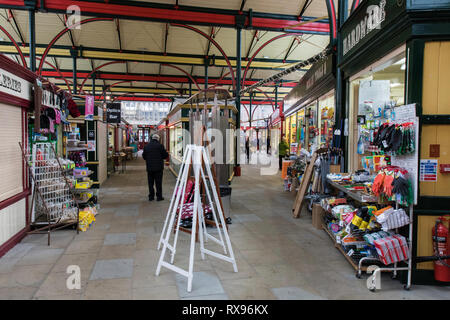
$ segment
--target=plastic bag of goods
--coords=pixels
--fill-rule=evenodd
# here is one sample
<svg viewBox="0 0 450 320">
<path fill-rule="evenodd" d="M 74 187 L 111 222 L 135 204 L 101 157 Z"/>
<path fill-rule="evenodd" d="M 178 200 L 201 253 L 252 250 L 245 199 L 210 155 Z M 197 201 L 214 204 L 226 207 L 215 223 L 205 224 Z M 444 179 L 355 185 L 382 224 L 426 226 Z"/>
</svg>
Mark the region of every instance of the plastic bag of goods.
<svg viewBox="0 0 450 320">
<path fill-rule="evenodd" d="M 79 230 L 83 232 L 85 232 L 91 225 L 95 220 L 95 215 L 93 211 L 94 210 L 85 210 L 87 209 L 84 210 L 79 212 Z"/>
</svg>

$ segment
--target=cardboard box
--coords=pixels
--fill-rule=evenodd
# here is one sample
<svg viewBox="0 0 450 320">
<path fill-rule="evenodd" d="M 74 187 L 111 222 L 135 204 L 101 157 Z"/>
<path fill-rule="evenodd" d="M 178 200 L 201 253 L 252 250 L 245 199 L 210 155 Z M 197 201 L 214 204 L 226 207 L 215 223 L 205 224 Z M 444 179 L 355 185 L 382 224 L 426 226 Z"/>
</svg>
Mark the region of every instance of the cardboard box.
<svg viewBox="0 0 450 320">
<path fill-rule="evenodd" d="M 341 167 L 340 163 L 339 165 L 330 165 L 330 173 L 340 173 Z"/>
<path fill-rule="evenodd" d="M 312 213 L 312 225 L 317 229 L 322 229 L 323 221 L 323 217 L 325 213 L 325 211 L 318 203 L 314 203 L 316 204 L 313 204 Z"/>
</svg>

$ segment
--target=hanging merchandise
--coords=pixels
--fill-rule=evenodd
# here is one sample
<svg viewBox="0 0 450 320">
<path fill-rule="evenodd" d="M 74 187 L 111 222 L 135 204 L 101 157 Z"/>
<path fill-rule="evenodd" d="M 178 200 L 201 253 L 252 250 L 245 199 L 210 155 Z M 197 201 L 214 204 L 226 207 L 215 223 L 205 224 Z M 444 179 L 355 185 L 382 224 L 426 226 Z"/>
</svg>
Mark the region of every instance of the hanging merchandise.
<svg viewBox="0 0 450 320">
<path fill-rule="evenodd" d="M 413 191 L 411 181 L 410 182 L 408 171 L 404 169 L 398 167 L 392 166 L 388 166 L 379 171 L 373 182 L 372 187 L 372 191 L 377 197 L 384 198 L 388 201 L 394 201 L 401 205 L 407 206 L 413 203 L 414 199 Z"/>
<path fill-rule="evenodd" d="M 68 101 L 67 105 L 70 115 L 74 118 L 76 118 L 80 116 L 81 114 L 76 104 L 73 100 L 74 99 L 68 99 Z"/>
<path fill-rule="evenodd" d="M 364 136 L 360 135 L 357 145 L 357 152 L 359 155 L 363 155 L 365 152 L 364 146 L 363 137 Z"/>
<path fill-rule="evenodd" d="M 387 152 L 391 153 L 395 155 L 399 155 L 410 154 L 415 152 L 415 135 L 414 124 L 411 122 L 407 122 L 401 124 L 385 123 L 379 127 L 374 136 L 373 145 L 379 148 L 380 151 Z"/>
<path fill-rule="evenodd" d="M 69 154 L 68 158 L 74 162 L 76 167 L 85 167 L 86 165 L 86 152 L 84 151 L 71 151 Z"/>
</svg>

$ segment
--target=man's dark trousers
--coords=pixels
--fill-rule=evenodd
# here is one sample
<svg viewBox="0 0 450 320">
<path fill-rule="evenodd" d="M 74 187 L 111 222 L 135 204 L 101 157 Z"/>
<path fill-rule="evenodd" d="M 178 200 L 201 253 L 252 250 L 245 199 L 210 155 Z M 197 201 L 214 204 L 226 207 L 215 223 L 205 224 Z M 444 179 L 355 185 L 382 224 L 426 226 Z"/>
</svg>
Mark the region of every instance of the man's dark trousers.
<svg viewBox="0 0 450 320">
<path fill-rule="evenodd" d="M 156 195 L 157 199 L 161 199 L 162 197 L 162 188 L 163 170 L 158 170 L 160 171 L 149 171 L 147 172 L 148 176 L 149 194 L 149 199 L 153 199 L 155 198 L 155 194 L 154 185 L 156 186 Z"/>
</svg>

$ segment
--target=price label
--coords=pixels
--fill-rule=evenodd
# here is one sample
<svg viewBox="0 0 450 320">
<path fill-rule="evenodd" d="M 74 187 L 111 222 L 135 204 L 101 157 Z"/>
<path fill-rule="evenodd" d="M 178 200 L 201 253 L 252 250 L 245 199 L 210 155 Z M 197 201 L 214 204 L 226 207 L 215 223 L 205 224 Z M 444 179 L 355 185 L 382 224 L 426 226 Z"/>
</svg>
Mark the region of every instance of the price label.
<svg viewBox="0 0 450 320">
<path fill-rule="evenodd" d="M 348 251 L 350 252 L 347 253 L 347 255 L 351 257 L 354 253 L 354 250 L 352 249 Z"/>
</svg>

